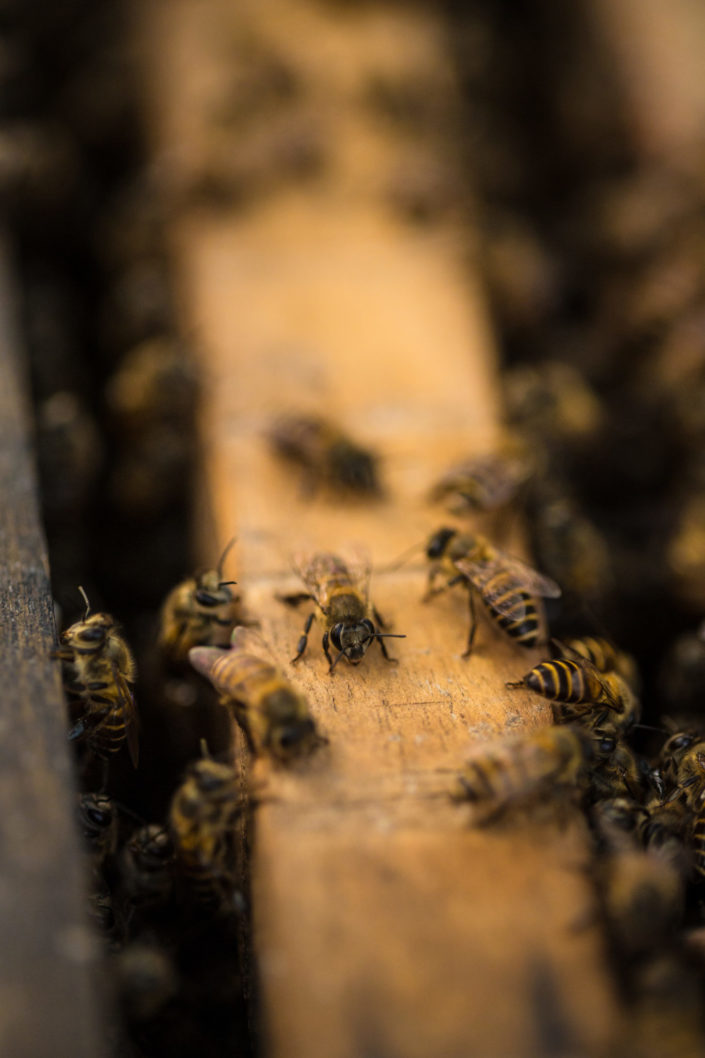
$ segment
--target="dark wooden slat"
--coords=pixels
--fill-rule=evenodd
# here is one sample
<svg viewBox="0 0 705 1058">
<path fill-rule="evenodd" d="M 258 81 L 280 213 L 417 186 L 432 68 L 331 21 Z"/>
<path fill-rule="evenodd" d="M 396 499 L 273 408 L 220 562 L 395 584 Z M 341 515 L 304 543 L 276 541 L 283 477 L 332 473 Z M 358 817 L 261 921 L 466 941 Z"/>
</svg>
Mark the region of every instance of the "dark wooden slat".
<svg viewBox="0 0 705 1058">
<path fill-rule="evenodd" d="M 48 657 L 55 637 L 46 545 L 39 517 L 28 404 L 19 360 L 13 289 L 6 245 L 0 242 L 0 575 L 0 905 L 0 1054 L 19 1058 L 100 1056 L 102 1049 L 94 984 L 100 951 L 85 915 L 80 845 L 72 819 L 74 794 L 58 665 Z"/>
</svg>

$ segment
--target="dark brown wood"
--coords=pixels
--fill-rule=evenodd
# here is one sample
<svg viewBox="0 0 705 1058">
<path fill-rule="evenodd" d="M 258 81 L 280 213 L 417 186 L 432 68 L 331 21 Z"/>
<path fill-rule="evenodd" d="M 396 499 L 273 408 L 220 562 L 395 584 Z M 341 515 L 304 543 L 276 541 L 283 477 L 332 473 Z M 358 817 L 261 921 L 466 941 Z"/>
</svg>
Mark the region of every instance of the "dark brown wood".
<svg viewBox="0 0 705 1058">
<path fill-rule="evenodd" d="M 0 878 L 0 1053 L 15 1058 L 98 1057 L 102 1052 L 96 979 L 100 950 L 86 917 L 81 852 L 73 818 L 75 795 L 66 735 L 65 709 L 57 664 L 48 657 L 54 643 L 54 623 L 46 546 L 39 516 L 28 403 L 19 357 L 19 344 L 14 315 L 16 302 L 5 245 L 0 243 L 0 592 Z"/>
</svg>

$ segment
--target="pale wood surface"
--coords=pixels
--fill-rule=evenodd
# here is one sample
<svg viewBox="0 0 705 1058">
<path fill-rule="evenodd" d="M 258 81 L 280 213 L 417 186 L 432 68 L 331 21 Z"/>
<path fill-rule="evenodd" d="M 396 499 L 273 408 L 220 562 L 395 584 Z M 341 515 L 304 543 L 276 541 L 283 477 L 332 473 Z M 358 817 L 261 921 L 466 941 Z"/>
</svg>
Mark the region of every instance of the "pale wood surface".
<svg viewBox="0 0 705 1058">
<path fill-rule="evenodd" d="M 46 546 L 39 518 L 37 484 L 33 460 L 30 415 L 16 322 L 17 292 L 11 280 L 6 244 L 0 243 L 0 494 L 3 498 L 0 537 L 0 680 L 0 725 L 2 732 L 0 755 L 0 1053 L 15 1058 L 55 1058 L 60 1055 L 97 1058 L 105 1052 L 96 975 L 99 959 L 98 939 L 87 926 L 81 849 L 72 815 L 76 796 L 66 738 L 65 709 L 58 666 L 48 656 L 56 642 Z"/>
<path fill-rule="evenodd" d="M 457 218 L 422 229 L 393 214 L 379 189 L 402 143 L 388 128 L 380 130 L 360 102 L 370 63 L 379 71 L 402 64 L 409 80 L 421 69 L 442 86 L 452 126 L 453 86 L 439 23 L 431 10 L 392 5 L 244 4 L 155 3 L 143 37 L 155 149 L 162 168 L 169 166 L 178 208 L 171 226 L 185 328 L 197 341 L 210 386 L 204 409 L 204 494 L 213 519 L 207 561 L 236 533 L 235 575 L 274 655 L 306 693 L 329 744 L 310 760 L 287 771 L 258 760 L 252 778 L 257 797 L 251 870 L 263 1053 L 274 1058 L 430 1058 L 600 1055 L 619 1020 L 593 906 L 584 823 L 566 805 L 483 830 L 469 826 L 468 811 L 447 798 L 452 773 L 472 744 L 504 730 L 517 732 L 549 721 L 549 709 L 524 692 L 507 692 L 503 682 L 524 672 L 540 656 L 506 643 L 483 622 L 471 662 L 460 660 L 467 624 L 467 601 L 461 591 L 423 605 L 424 571 L 419 555 L 395 572 L 387 568 L 393 558 L 449 518 L 426 504 L 426 488 L 451 459 L 492 445 L 499 433 L 500 411 L 494 354 L 480 295 L 464 263 L 470 234 Z M 307 103 L 317 99 L 334 162 L 307 186 L 284 186 L 238 211 L 193 204 L 188 191 L 209 157 L 206 119 L 229 33 L 274 46 L 307 71 Z M 357 670 L 341 664 L 329 678 L 315 625 L 308 653 L 296 670 L 288 667 L 305 615 L 280 605 L 276 593 L 296 588 L 289 557 L 299 548 L 343 548 L 349 542 L 367 546 L 374 562 L 371 597 L 406 640 L 390 641 L 399 666 L 388 666 L 374 647 Z M 302 496 L 299 478 L 273 458 L 261 436 L 273 413 L 323 407 L 381 453 L 387 496 L 375 504 L 346 504 Z M 453 165 L 450 130 L 431 148 Z"/>
</svg>

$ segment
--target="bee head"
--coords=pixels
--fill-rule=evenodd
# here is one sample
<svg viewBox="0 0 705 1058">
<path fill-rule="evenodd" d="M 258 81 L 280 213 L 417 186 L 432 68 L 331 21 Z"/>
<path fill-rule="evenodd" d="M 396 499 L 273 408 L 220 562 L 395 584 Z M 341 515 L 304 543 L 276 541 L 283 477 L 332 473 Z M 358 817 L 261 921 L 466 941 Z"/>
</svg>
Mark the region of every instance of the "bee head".
<svg viewBox="0 0 705 1058">
<path fill-rule="evenodd" d="M 62 633 L 60 638 L 62 643 L 75 647 L 83 647 L 94 649 L 101 647 L 115 627 L 115 622 L 109 614 L 97 613 L 81 621 L 75 623 Z"/>
<path fill-rule="evenodd" d="M 269 742 L 272 754 L 280 759 L 285 760 L 312 749 L 317 739 L 314 722 L 309 716 L 291 722 L 276 728 L 272 733 Z"/>
<path fill-rule="evenodd" d="M 426 554 L 428 559 L 439 559 L 444 553 L 450 540 L 457 534 L 457 530 L 452 528 L 444 527 L 435 532 L 430 538 L 426 547 Z"/>
<path fill-rule="evenodd" d="M 330 632 L 330 640 L 332 644 L 340 653 L 344 655 L 351 664 L 358 664 L 363 658 L 369 646 L 376 635 L 376 630 L 371 620 L 365 618 L 356 623 L 340 622 L 333 626 Z"/>
<path fill-rule="evenodd" d="M 230 602 L 234 596 L 229 586 L 235 581 L 223 581 L 219 570 L 208 570 L 197 577 L 194 592 L 194 599 L 200 605 L 206 608 L 214 608 Z"/>
</svg>

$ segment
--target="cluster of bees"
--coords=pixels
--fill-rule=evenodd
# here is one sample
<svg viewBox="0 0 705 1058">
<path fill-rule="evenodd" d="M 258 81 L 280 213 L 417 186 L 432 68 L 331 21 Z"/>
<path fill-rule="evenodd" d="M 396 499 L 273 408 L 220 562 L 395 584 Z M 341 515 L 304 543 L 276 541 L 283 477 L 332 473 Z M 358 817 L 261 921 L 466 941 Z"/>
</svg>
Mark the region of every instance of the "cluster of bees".
<svg viewBox="0 0 705 1058">
<path fill-rule="evenodd" d="M 626 974 L 645 956 L 675 947 L 689 883 L 705 881 L 705 738 L 690 728 L 666 733 L 659 752 L 646 757 L 632 742 L 641 722 L 640 683 L 635 660 L 604 637 L 588 635 L 553 641 L 553 654 L 507 687 L 533 692 L 552 703 L 553 725 L 474 747 L 448 795 L 472 805 L 474 821 L 482 826 L 537 803 L 568 798 L 584 808 L 594 837 L 596 893 L 608 934 Z M 238 917 L 241 879 L 235 837 L 248 809 L 237 771 L 205 753 L 187 768 L 172 795 L 164 823 L 142 823 L 115 852 L 115 820 L 121 811 L 100 791 L 82 795 L 82 826 L 99 865 L 109 856 L 112 888 L 122 902 L 128 932 L 146 913 L 178 899 L 222 920 Z M 192 576 L 172 589 L 161 610 L 159 650 L 175 671 L 189 665 L 208 679 L 243 730 L 251 751 L 286 767 L 324 745 L 304 696 L 273 661 L 223 571 L 229 545 L 216 568 Z M 476 533 L 442 526 L 425 543 L 428 574 L 425 600 L 454 587 L 467 591 L 470 621 L 463 658 L 472 656 L 479 603 L 498 630 L 519 647 L 534 648 L 548 639 L 544 600 L 557 599 L 561 586 Z M 69 738 L 105 762 L 126 747 L 135 767 L 138 761 L 138 715 L 132 693 L 135 671 L 130 651 L 110 615 L 91 614 L 87 599 L 85 617 L 62 633 L 56 656 L 62 662 L 71 719 Z M 374 641 L 391 663 L 384 639 L 394 637 L 367 594 L 368 568 L 333 553 L 319 552 L 293 560 L 305 591 L 279 597 L 286 604 L 314 603 L 290 663 L 301 660 L 316 616 L 322 628 L 321 645 L 332 675 L 341 661 L 358 666 Z M 381 492 L 375 457 L 322 419 L 293 417 L 276 421 L 269 438 L 275 453 L 301 466 L 308 487 L 374 496 Z M 499 511 L 514 501 L 532 473 L 514 450 L 453 466 L 432 489 L 429 499 L 447 501 L 455 512 Z M 101 915 L 109 904 L 102 885 L 95 898 Z"/>
</svg>

